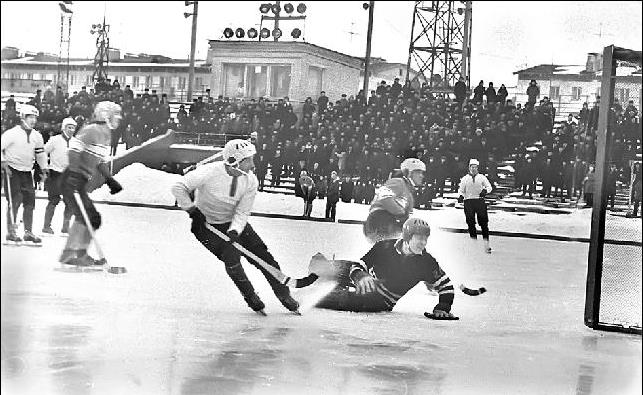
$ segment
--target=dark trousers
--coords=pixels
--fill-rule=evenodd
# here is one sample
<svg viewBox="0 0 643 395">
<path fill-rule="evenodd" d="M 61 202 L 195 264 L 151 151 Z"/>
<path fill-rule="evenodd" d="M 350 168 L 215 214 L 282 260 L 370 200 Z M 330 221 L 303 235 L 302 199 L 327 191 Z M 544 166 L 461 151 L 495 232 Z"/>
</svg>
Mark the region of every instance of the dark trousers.
<svg viewBox="0 0 643 395">
<path fill-rule="evenodd" d="M 244 298 L 250 297 L 255 293 L 254 288 L 248 278 L 240 262 L 241 253 L 230 243 L 225 241 L 206 228 L 205 223 L 192 223 L 192 232 L 199 242 L 203 245 L 213 254 L 224 263 L 227 274 L 232 280 L 239 290 Z M 268 250 L 266 245 L 254 230 L 250 224 L 246 224 L 244 229 L 240 236 L 240 244 L 270 265 L 280 270 L 279 265 Z M 246 259 L 261 271 L 273 290 L 277 297 L 283 297 L 291 294 L 288 287 L 280 283 L 268 272 L 251 258 Z M 210 224 L 215 228 L 224 233 L 229 229 L 230 223 L 225 223 L 221 224 Z"/>
<path fill-rule="evenodd" d="M 97 229 L 101 226 L 102 219 L 100 214 L 91 200 L 88 195 L 86 188 L 88 180 L 84 175 L 67 170 L 65 170 L 61 176 L 61 188 L 64 202 L 68 208 L 69 206 L 75 218 L 75 222 L 86 225 L 81 210 L 76 201 L 74 193 L 78 193 L 79 194 L 84 208 L 89 218 L 90 223 L 93 229 Z"/>
<path fill-rule="evenodd" d="M 50 170 L 48 179 L 47 180 L 48 204 L 45 212 L 44 227 L 51 227 L 51 223 L 57 206 L 61 200 L 62 192 L 62 173 L 56 171 Z M 72 207 L 65 203 L 65 207 L 63 216 L 64 220 L 64 226 L 66 228 L 72 215 Z"/>
<path fill-rule="evenodd" d="M 591 207 L 593 207 L 593 193 L 584 193 L 584 197 L 586 205 L 586 206 Z"/>
<path fill-rule="evenodd" d="M 362 312 L 378 312 L 391 311 L 393 307 L 388 305 L 383 297 L 379 293 L 375 292 L 359 295 L 354 292 L 354 290 L 347 287 L 338 286 L 314 306 L 319 308 L 343 311 Z"/>
<path fill-rule="evenodd" d="M 20 171 L 10 168 L 12 174 L 8 178 L 5 174 L 3 181 L 8 202 L 11 197 L 11 204 L 13 211 L 8 207 L 7 214 L 7 221 L 8 229 L 12 230 L 13 220 L 17 214 L 19 208 L 22 203 L 23 207 L 23 221 L 25 231 L 32 231 L 33 217 L 33 211 L 35 207 L 35 194 L 34 183 L 31 171 Z M 7 177 L 9 180 L 9 185 L 7 185 Z M 8 193 L 9 189 L 10 186 L 11 194 Z"/>
<path fill-rule="evenodd" d="M 476 218 L 482 230 L 483 239 L 488 240 L 489 238 L 488 217 L 486 201 L 482 198 L 478 199 L 468 199 L 464 201 L 464 210 L 470 238 L 477 238 L 476 223 Z"/>
<path fill-rule="evenodd" d="M 335 222 L 337 201 L 331 201 L 327 199 L 326 206 L 325 214 L 325 218 L 330 219 Z"/>
</svg>

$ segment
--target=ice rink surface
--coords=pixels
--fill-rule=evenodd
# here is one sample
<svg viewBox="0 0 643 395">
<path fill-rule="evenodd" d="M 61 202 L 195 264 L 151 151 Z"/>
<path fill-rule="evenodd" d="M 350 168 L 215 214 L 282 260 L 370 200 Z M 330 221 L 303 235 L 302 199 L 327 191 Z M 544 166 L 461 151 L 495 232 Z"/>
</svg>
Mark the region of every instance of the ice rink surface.
<svg viewBox="0 0 643 395">
<path fill-rule="evenodd" d="M 97 234 L 111 265 L 127 267 L 126 275 L 99 273 L 66 273 L 54 270 L 65 239 L 58 236 L 45 238 L 42 248 L 2 246 L 2 394 L 622 394 L 641 394 L 641 336 L 594 331 L 583 325 L 588 243 L 492 237 L 493 255 L 484 254 L 481 240 L 476 244 L 465 235 L 433 230 L 428 247 L 455 283 L 489 290 L 476 298 L 457 292 L 453 308 L 460 321 L 432 321 L 423 317 L 438 301 L 419 285 L 400 301 L 392 313 L 348 313 L 315 309 L 310 306 L 329 288 L 322 283 L 292 292 L 302 305 L 302 317 L 289 314 L 277 301 L 260 272 L 244 263 L 247 273 L 267 306 L 268 318 L 250 312 L 219 261 L 191 236 L 187 214 L 179 211 L 100 205 L 104 225 Z M 338 259 L 358 259 L 369 249 L 358 225 L 250 217 L 250 221 L 289 276 L 306 276 L 309 259 L 316 251 Z M 34 229 L 39 229 L 46 201 L 37 200 Z M 439 214 L 465 226 L 461 209 Z M 6 201 L 2 199 L 2 238 L 6 232 Z M 53 222 L 57 231 L 60 223 L 60 207 Z M 491 215 L 491 229 L 503 220 Z"/>
</svg>

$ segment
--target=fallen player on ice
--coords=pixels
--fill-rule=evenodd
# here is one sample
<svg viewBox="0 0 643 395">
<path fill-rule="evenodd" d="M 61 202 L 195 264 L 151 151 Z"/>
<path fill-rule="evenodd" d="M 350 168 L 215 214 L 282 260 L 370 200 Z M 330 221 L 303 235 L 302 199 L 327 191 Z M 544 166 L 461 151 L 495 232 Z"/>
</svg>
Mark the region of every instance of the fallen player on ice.
<svg viewBox="0 0 643 395">
<path fill-rule="evenodd" d="M 314 306 L 315 307 L 342 311 L 363 312 L 377 312 L 392 311 L 396 303 L 410 290 L 420 282 L 424 282 L 430 290 L 436 290 L 440 299 L 431 312 L 424 313 L 427 318 L 453 320 L 459 319 L 451 313 L 454 296 L 454 288 L 449 277 L 441 268 L 435 258 L 425 250 L 431 230 L 427 222 L 418 218 L 410 218 L 404 222 L 401 239 L 388 239 L 377 242 L 359 262 L 341 261 L 329 261 L 321 254 L 317 254 L 311 262 L 310 271 L 324 279 L 337 281 L 337 286 Z M 474 291 L 462 286 L 463 292 L 469 295 L 477 295 L 486 291 L 483 287 Z"/>
</svg>

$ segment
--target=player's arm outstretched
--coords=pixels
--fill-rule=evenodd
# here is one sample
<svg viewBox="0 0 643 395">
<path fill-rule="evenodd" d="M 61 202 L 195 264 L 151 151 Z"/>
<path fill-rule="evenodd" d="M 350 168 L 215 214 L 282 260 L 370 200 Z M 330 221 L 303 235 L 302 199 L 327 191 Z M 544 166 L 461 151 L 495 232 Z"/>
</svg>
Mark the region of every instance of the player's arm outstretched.
<svg viewBox="0 0 643 395">
<path fill-rule="evenodd" d="M 454 318 L 453 314 L 451 313 L 451 309 L 454 299 L 454 287 L 449 277 L 439 266 L 436 261 L 437 268 L 434 272 L 432 278 L 428 279 L 425 283 L 429 289 L 434 289 L 438 292 L 439 298 L 438 304 L 433 309 L 433 315 L 437 318 Z"/>
</svg>

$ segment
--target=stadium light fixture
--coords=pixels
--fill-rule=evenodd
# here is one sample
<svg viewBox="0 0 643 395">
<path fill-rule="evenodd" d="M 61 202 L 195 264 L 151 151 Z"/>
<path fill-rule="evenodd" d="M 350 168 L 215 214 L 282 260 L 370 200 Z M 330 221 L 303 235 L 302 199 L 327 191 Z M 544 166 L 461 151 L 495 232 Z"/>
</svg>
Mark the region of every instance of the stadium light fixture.
<svg viewBox="0 0 643 395">
<path fill-rule="evenodd" d="M 225 38 L 232 38 L 234 36 L 234 32 L 231 27 L 230 29 L 229 27 L 225 29 L 223 33 Z"/>
</svg>

